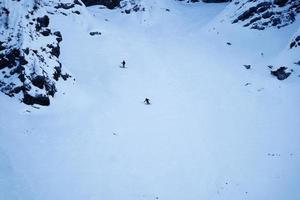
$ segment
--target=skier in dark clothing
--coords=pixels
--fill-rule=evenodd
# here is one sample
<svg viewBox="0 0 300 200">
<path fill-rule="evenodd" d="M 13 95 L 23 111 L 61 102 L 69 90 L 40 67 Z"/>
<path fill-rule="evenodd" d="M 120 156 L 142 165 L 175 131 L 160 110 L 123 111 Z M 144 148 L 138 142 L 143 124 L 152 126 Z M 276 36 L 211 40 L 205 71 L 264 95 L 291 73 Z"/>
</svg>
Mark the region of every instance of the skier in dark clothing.
<svg viewBox="0 0 300 200">
<path fill-rule="evenodd" d="M 121 64 L 122 64 L 121 68 L 125 68 L 126 61 L 125 63 L 124 59 Z"/>
<path fill-rule="evenodd" d="M 151 99 L 145 98 L 144 102 L 146 105 L 150 105 L 150 100 Z"/>
</svg>

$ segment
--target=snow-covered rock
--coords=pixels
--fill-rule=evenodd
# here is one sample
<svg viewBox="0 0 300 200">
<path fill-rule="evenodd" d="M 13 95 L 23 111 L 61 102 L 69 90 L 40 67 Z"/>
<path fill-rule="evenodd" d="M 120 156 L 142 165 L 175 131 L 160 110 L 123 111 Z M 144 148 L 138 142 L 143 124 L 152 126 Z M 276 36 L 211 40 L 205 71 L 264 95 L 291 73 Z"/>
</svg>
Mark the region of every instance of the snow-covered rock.
<svg viewBox="0 0 300 200">
<path fill-rule="evenodd" d="M 60 43 L 64 39 L 59 30 L 55 30 L 51 28 L 51 15 L 65 14 L 61 10 L 68 10 L 68 15 L 73 15 L 80 14 L 76 7 L 81 7 L 80 1 L 47 1 L 25 0 L 16 1 L 6 0 L 0 3 L 1 16 L 0 17 L 0 30 L 1 34 L 0 39 L 0 90 L 4 93 L 10 96 L 17 96 L 23 102 L 30 105 L 35 104 L 46 105 L 50 105 L 50 97 L 53 97 L 57 91 L 56 82 L 61 80 L 65 80 L 71 76 L 64 72 L 62 66 L 59 60 L 60 52 Z"/>
<path fill-rule="evenodd" d="M 257 1 L 249 0 L 237 0 L 232 3 L 236 6 L 236 10 L 233 14 L 233 19 L 234 17 L 233 23 L 242 23 L 243 26 L 248 27 L 255 29 L 262 30 L 268 27 L 274 27 L 281 28 L 295 22 L 297 16 L 300 12 L 300 0 L 279 0 L 275 1 L 271 0 L 255 0 Z"/>
</svg>

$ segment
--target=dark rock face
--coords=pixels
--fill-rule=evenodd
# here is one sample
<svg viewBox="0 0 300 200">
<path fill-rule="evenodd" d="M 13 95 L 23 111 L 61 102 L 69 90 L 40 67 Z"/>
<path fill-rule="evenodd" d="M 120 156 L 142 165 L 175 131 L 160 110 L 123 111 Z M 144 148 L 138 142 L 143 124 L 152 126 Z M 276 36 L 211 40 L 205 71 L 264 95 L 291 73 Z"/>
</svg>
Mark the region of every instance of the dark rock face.
<svg viewBox="0 0 300 200">
<path fill-rule="evenodd" d="M 38 75 L 34 77 L 34 79 L 33 77 L 31 81 L 33 85 L 41 89 L 43 89 L 45 84 L 46 84 L 47 81 L 45 76 Z"/>
<path fill-rule="evenodd" d="M 235 16 L 233 23 L 244 23 L 244 26 L 259 30 L 263 30 L 268 27 L 275 27 L 280 28 L 288 25 L 292 23 L 296 20 L 296 15 L 300 13 L 300 1 L 292 0 L 274 0 L 273 2 L 269 1 L 265 1 L 259 3 L 253 0 L 249 0 L 245 2 L 238 1 L 236 2 L 237 10 L 243 11 Z"/>
<path fill-rule="evenodd" d="M 250 69 L 251 67 L 251 65 L 244 65 L 245 69 Z"/>
<path fill-rule="evenodd" d="M 99 5 L 103 5 L 110 9 L 113 9 L 120 6 L 120 4 L 121 0 L 83 0 L 82 2 L 87 6 Z"/>
<path fill-rule="evenodd" d="M 276 76 L 278 80 L 284 80 L 288 78 L 291 74 L 291 72 L 287 72 L 287 69 L 289 68 L 285 67 L 281 67 L 277 69 L 278 70 L 271 71 L 271 75 L 275 76 L 275 78 Z"/>
<path fill-rule="evenodd" d="M 58 46 L 51 45 L 53 44 L 48 44 L 47 47 L 51 49 L 50 53 L 52 53 L 50 54 L 57 57 L 58 59 L 60 55 L 60 48 L 58 44 L 56 45 Z"/>
<path fill-rule="evenodd" d="M 281 6 L 283 6 L 290 0 L 274 0 L 274 4 Z"/>
<path fill-rule="evenodd" d="M 48 16 L 46 15 L 42 17 L 39 17 L 35 20 L 37 21 L 36 28 L 38 31 L 43 27 L 48 27 L 50 21 Z"/>
<path fill-rule="evenodd" d="M 50 104 L 50 100 L 48 96 L 43 95 L 39 95 L 33 96 L 25 92 L 24 94 L 23 101 L 22 99 L 23 103 L 24 103 L 28 105 L 32 105 L 36 104 L 45 106 L 49 106 Z"/>
<path fill-rule="evenodd" d="M 45 16 L 37 18 L 37 23 L 40 25 L 38 26 L 44 27 L 48 27 L 50 21 L 48 16 L 46 14 Z"/>
</svg>

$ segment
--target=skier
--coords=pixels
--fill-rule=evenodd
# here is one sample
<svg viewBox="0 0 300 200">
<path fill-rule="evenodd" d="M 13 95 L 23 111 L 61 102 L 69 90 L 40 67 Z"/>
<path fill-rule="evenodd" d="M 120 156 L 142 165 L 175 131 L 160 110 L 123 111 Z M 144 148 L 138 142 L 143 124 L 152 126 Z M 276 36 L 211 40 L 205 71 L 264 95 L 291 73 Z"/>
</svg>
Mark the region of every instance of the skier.
<svg viewBox="0 0 300 200">
<path fill-rule="evenodd" d="M 126 61 L 125 63 L 124 59 L 121 64 L 122 64 L 121 68 L 125 68 Z"/>
<path fill-rule="evenodd" d="M 144 102 L 146 105 L 150 105 L 150 100 L 151 99 L 145 98 Z"/>
</svg>

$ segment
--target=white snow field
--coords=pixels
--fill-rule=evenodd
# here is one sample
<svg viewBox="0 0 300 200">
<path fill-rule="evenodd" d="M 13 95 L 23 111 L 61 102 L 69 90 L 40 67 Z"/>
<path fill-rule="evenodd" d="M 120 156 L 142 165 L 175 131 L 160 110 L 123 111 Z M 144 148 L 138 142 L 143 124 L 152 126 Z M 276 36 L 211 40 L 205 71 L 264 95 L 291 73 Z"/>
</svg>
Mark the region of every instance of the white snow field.
<svg viewBox="0 0 300 200">
<path fill-rule="evenodd" d="M 300 90 L 299 65 L 288 79 L 280 81 L 270 75 L 269 65 L 291 65 L 298 60 L 299 50 L 288 50 L 288 42 L 299 27 L 299 19 L 293 24 L 281 29 L 270 28 L 264 31 L 250 30 L 237 24 L 232 25 L 227 15 L 232 8 L 226 4 L 206 4 L 202 3 L 188 4 L 171 0 L 144 0 L 146 11 L 127 15 L 117 10 L 100 9 L 96 6 L 89 8 L 76 18 L 61 15 L 52 16 L 50 26 L 62 31 L 61 56 L 62 64 L 72 75 L 75 81 L 60 82 L 59 90 L 49 107 L 30 107 L 4 95 L 0 95 L 1 108 L 0 123 L 0 200 L 201 200 L 300 200 Z M 101 31 L 101 35 L 90 36 L 90 31 Z M 123 58 L 126 62 L 126 69 L 119 67 Z M 148 97 L 152 105 L 146 105 L 142 102 Z M 251 70 L 244 69 L 244 64 L 251 64 Z"/>
</svg>

